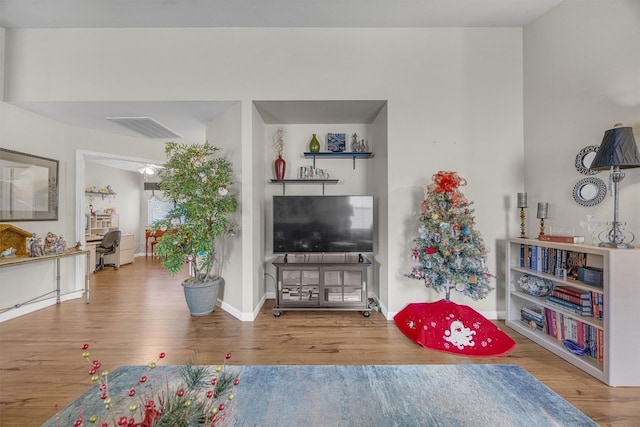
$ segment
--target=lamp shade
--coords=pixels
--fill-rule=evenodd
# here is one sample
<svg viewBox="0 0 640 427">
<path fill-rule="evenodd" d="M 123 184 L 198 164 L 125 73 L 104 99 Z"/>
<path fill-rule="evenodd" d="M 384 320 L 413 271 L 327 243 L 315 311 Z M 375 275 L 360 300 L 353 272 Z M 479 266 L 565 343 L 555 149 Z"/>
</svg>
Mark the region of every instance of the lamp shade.
<svg viewBox="0 0 640 427">
<path fill-rule="evenodd" d="M 621 169 L 640 167 L 640 155 L 634 137 L 632 127 L 616 127 L 606 131 L 601 144 L 590 166 L 591 170 L 605 170 L 615 166 Z"/>
</svg>

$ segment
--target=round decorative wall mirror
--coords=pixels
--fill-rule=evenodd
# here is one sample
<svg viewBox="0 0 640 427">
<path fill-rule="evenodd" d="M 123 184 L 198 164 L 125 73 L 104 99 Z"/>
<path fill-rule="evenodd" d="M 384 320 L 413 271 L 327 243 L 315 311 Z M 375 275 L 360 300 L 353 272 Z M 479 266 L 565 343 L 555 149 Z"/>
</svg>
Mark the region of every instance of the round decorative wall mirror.
<svg viewBox="0 0 640 427">
<path fill-rule="evenodd" d="M 589 207 L 596 205 L 603 201 L 607 191 L 605 183 L 601 179 L 594 177 L 589 177 L 581 179 L 574 187 L 573 192 L 574 200 L 580 205 Z"/>
<path fill-rule="evenodd" d="M 600 170 L 591 170 L 590 167 L 593 160 L 599 147 L 598 145 L 593 145 L 583 148 L 577 155 L 575 161 L 575 166 L 578 172 L 585 175 L 593 175 L 597 174 Z"/>
</svg>

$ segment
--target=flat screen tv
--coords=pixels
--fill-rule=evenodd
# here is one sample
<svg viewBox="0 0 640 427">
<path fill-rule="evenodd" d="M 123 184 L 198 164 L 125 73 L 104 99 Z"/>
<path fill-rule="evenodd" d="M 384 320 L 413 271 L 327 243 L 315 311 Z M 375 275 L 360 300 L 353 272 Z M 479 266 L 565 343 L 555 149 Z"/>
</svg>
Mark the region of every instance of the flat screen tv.
<svg viewBox="0 0 640 427">
<path fill-rule="evenodd" d="M 310 252 L 367 253 L 373 252 L 374 230 L 373 226 L 374 216 L 373 196 L 273 196 L 273 253 L 306 253 Z"/>
</svg>

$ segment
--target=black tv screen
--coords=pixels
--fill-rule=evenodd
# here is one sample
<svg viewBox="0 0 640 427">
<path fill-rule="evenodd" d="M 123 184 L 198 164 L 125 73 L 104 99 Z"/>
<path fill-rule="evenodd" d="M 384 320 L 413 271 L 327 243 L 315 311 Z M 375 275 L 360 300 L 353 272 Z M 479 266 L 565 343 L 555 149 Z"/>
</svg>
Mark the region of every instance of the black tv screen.
<svg viewBox="0 0 640 427">
<path fill-rule="evenodd" d="M 373 228 L 374 213 L 373 202 L 373 196 L 273 196 L 273 253 L 337 252 L 354 252 L 361 253 L 373 252 L 374 233 Z"/>
</svg>

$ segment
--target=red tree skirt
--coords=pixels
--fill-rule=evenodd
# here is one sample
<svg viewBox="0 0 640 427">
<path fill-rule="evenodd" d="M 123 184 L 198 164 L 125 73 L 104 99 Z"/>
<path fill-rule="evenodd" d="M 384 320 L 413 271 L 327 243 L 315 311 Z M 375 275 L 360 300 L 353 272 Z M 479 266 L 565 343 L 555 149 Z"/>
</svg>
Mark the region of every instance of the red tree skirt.
<svg viewBox="0 0 640 427">
<path fill-rule="evenodd" d="M 443 299 L 432 303 L 410 303 L 393 318 L 397 326 L 409 339 L 424 347 L 453 354 L 475 357 L 488 357 L 505 355 L 515 347 L 516 343 L 495 325 L 469 306 L 461 305 Z"/>
</svg>

